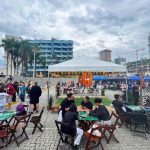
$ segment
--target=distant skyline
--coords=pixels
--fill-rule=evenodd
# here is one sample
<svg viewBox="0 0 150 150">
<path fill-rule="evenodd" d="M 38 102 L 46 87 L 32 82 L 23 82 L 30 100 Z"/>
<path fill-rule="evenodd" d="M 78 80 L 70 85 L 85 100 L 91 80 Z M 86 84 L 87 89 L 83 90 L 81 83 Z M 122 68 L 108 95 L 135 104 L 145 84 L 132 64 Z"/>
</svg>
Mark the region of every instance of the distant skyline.
<svg viewBox="0 0 150 150">
<path fill-rule="evenodd" d="M 36 38 L 37 39 L 47 39 L 56 38 L 66 40 L 74 40 L 74 55 L 82 55 L 80 54 L 88 55 L 98 55 L 99 51 L 107 48 L 112 50 L 113 59 L 120 56 L 127 58 L 127 61 L 136 60 L 135 56 L 136 56 L 135 50 L 143 48 L 146 50 L 139 52 L 139 57 L 148 57 L 148 37 L 150 30 L 150 0 L 84 0 L 41 0 L 0 0 L 0 40 L 3 38 L 5 34 L 9 34 L 19 36 L 30 39 Z M 3 54 L 2 48 L 0 48 L 0 54 Z"/>
</svg>

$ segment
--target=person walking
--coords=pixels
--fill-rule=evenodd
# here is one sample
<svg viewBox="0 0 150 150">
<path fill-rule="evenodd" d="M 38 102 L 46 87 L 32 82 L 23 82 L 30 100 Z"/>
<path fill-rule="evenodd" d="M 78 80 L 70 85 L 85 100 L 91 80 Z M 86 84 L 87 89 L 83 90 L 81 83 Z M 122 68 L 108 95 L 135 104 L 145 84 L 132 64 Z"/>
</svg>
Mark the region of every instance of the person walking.
<svg viewBox="0 0 150 150">
<path fill-rule="evenodd" d="M 11 109 L 11 104 L 12 100 L 15 90 L 12 84 L 13 83 L 8 83 L 6 86 L 7 94 L 9 95 L 8 102 L 8 109 Z"/>
<path fill-rule="evenodd" d="M 23 102 L 25 101 L 25 97 L 27 89 L 28 88 L 24 85 L 26 84 L 22 82 L 20 87 L 19 88 L 19 97 L 22 103 Z"/>
<path fill-rule="evenodd" d="M 36 81 L 33 86 L 31 88 L 29 93 L 30 97 L 30 103 L 31 107 L 30 110 L 31 112 L 36 111 L 38 114 L 39 102 L 39 97 L 41 96 L 42 92 L 40 85 L 39 87 Z"/>
</svg>

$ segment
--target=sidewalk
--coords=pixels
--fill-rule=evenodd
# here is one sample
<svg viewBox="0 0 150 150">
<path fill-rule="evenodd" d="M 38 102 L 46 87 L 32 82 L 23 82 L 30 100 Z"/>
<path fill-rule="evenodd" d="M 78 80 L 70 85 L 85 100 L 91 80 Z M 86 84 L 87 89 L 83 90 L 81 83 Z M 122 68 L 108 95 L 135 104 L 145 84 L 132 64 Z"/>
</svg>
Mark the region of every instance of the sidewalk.
<svg viewBox="0 0 150 150">
<path fill-rule="evenodd" d="M 55 124 L 55 119 L 57 119 L 57 114 L 53 114 L 45 109 L 44 113 L 42 117 L 42 122 L 44 125 L 44 131 L 43 133 L 38 130 L 38 128 L 33 136 L 31 133 L 33 129 L 33 125 L 30 123 L 27 129 L 27 133 L 29 137 L 29 140 L 25 140 L 20 146 L 21 147 L 17 147 L 16 143 L 14 142 L 8 145 L 8 148 L 5 150 L 54 150 L 56 149 L 59 138 Z M 115 135 L 119 141 L 121 143 L 115 143 L 113 140 L 109 143 L 111 144 L 106 144 L 106 142 L 104 139 L 103 142 L 102 141 L 105 150 L 150 150 L 150 135 L 148 134 L 147 136 L 148 140 L 145 140 L 144 135 L 142 134 L 140 135 L 144 137 L 137 136 L 133 136 L 131 132 L 127 128 L 123 126 L 122 128 L 117 128 Z M 40 99 L 40 108 L 44 106 L 46 106 L 47 100 L 47 92 L 43 92 L 43 93 Z M 84 137 L 82 140 L 82 143 L 80 147 L 80 150 L 85 150 L 86 139 Z M 62 145 L 60 149 L 65 150 L 67 149 L 61 144 Z M 108 91 L 108 95 L 110 92 L 112 96 L 115 93 Z M 99 150 L 99 148 L 95 148 L 97 149 L 92 149 L 95 150 Z"/>
</svg>

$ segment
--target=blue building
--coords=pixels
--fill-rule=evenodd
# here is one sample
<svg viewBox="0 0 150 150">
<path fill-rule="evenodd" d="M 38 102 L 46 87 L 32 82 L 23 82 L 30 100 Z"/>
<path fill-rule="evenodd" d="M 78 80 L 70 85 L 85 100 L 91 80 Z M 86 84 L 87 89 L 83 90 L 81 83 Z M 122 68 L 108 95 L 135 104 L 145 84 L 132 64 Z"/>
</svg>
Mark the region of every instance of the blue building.
<svg viewBox="0 0 150 150">
<path fill-rule="evenodd" d="M 45 61 L 45 65 L 44 65 L 39 61 L 36 66 L 36 72 L 38 75 L 41 71 L 44 75 L 46 71 L 46 75 L 48 70 L 48 65 L 50 65 L 63 62 L 73 58 L 73 41 L 69 40 L 58 40 L 53 38 L 50 40 L 30 40 L 29 43 L 33 44 L 37 44 L 37 45 L 39 48 L 39 54 L 42 59 L 43 60 Z M 32 66 L 28 64 L 28 74 L 32 75 L 33 73 L 33 64 Z"/>
</svg>

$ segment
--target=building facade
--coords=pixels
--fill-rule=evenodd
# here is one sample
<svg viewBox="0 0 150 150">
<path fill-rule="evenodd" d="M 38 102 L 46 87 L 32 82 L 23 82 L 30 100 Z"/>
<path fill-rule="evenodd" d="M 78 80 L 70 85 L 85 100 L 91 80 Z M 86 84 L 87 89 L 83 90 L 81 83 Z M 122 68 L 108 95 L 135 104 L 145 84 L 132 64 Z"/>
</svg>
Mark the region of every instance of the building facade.
<svg viewBox="0 0 150 150">
<path fill-rule="evenodd" d="M 142 59 L 144 60 L 129 62 L 127 64 L 127 69 L 129 73 L 134 74 L 138 74 L 142 72 L 140 71 L 144 72 L 145 75 L 150 75 L 150 59 Z"/>
<path fill-rule="evenodd" d="M 124 58 L 120 58 L 122 57 L 114 59 L 114 63 L 121 65 L 125 65 L 126 63 L 126 59 Z"/>
<path fill-rule="evenodd" d="M 111 62 L 111 52 L 113 51 L 106 49 L 104 50 L 103 50 L 99 52 L 99 56 L 100 60 Z"/>
<path fill-rule="evenodd" d="M 48 70 L 48 65 L 50 65 L 63 62 L 69 60 L 73 58 L 73 41 L 69 40 L 58 40 L 53 38 L 50 40 L 29 40 L 29 43 L 34 44 L 38 46 L 39 50 L 40 57 L 44 60 L 45 60 L 45 66 L 43 66 L 39 61 L 38 64 L 36 66 L 36 72 L 38 75 L 41 71 L 43 75 L 44 73 L 45 75 L 45 71 L 47 76 Z M 31 65 L 28 64 L 28 66 L 27 70 L 29 75 L 32 75 L 33 73 L 33 64 Z"/>
</svg>

